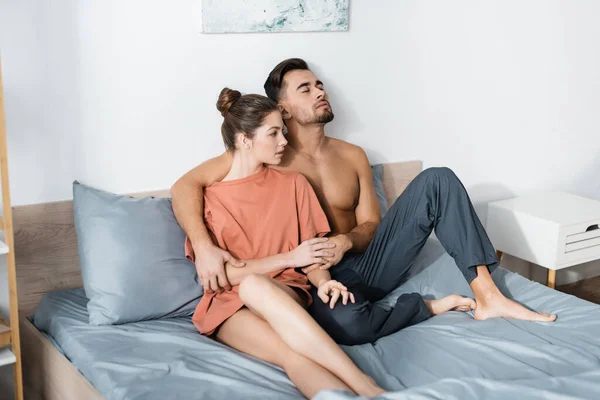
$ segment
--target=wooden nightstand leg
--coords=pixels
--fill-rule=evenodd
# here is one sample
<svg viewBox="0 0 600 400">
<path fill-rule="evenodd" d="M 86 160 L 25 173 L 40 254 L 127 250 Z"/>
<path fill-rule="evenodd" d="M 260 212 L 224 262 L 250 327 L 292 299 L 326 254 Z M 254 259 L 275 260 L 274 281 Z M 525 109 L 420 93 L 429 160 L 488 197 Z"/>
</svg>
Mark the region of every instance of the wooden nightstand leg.
<svg viewBox="0 0 600 400">
<path fill-rule="evenodd" d="M 547 286 L 553 289 L 555 289 L 556 275 L 556 270 L 548 269 Z"/>
<path fill-rule="evenodd" d="M 502 251 L 497 250 L 496 253 L 498 260 L 500 261 L 502 257 L 503 253 Z"/>
</svg>

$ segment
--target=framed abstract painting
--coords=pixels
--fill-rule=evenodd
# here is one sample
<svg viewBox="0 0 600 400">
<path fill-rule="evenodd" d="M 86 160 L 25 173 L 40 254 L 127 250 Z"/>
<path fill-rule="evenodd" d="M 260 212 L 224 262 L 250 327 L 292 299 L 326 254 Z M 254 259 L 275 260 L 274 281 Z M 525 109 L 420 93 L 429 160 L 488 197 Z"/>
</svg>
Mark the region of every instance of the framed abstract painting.
<svg viewBox="0 0 600 400">
<path fill-rule="evenodd" d="M 328 31 L 348 31 L 348 16 L 349 0 L 202 0 L 202 24 L 204 33 L 238 33 L 261 32 L 305 32 Z"/>
</svg>

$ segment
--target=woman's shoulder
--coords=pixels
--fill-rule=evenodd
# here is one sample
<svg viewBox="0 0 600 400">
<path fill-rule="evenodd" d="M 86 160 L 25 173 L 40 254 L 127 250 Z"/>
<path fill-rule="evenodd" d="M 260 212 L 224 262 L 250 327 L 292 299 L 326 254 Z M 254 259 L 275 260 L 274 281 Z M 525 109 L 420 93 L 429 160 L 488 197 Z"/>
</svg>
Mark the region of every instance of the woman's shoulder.
<svg viewBox="0 0 600 400">
<path fill-rule="evenodd" d="M 278 169 L 270 168 L 269 166 L 269 175 L 275 179 L 278 179 L 282 181 L 288 182 L 295 185 L 309 183 L 305 176 L 298 172 L 294 171 L 283 171 Z"/>
<path fill-rule="evenodd" d="M 297 176 L 302 174 L 295 171 L 285 171 L 278 169 L 267 167 L 271 176 L 281 179 L 289 180 L 293 180 L 297 179 Z"/>
</svg>

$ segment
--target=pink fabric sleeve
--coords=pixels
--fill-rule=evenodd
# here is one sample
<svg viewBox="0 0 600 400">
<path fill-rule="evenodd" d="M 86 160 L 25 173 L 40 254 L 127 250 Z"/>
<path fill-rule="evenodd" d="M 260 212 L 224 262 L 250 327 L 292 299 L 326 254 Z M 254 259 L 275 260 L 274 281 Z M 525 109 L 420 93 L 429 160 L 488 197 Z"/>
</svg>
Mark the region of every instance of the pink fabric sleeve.
<svg viewBox="0 0 600 400">
<path fill-rule="evenodd" d="M 190 242 L 189 237 L 186 236 L 185 244 L 184 248 L 185 252 L 185 257 L 192 262 L 195 262 L 195 255 L 194 250 L 192 246 L 191 241 Z"/>
</svg>

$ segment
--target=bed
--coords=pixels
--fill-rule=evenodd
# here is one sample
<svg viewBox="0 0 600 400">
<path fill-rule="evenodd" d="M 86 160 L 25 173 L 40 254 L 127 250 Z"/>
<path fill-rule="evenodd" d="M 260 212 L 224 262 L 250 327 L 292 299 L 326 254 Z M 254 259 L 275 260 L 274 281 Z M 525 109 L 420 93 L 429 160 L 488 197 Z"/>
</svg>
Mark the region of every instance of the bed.
<svg viewBox="0 0 600 400">
<path fill-rule="evenodd" d="M 197 334 L 189 318 L 181 317 L 110 326 L 92 326 L 87 323 L 86 299 L 79 270 L 71 201 L 15 207 L 15 233 L 25 392 L 28 399 L 131 399 L 256 398 L 296 399 L 303 398 L 279 368 L 228 348 Z M 552 398 L 600 399 L 600 306 L 556 291 L 500 268 L 493 275 L 496 285 L 508 296 L 532 308 L 558 313 L 558 321 L 551 324 L 504 320 L 475 321 L 466 313 L 450 312 L 396 333 L 371 344 L 343 348 L 357 364 L 390 391 L 385 398 L 404 399 L 454 398 L 459 399 Z M 451 259 L 435 239 L 430 239 L 404 283 L 382 301 L 390 306 L 401 293 L 417 291 L 431 298 L 453 293 L 472 296 L 470 289 Z M 385 164 L 383 176 L 385 195 L 390 204 L 421 169 L 421 162 Z M 316 399 L 351 399 L 357 397 L 344 392 L 322 391 Z M 149 195 L 167 196 L 165 191 Z"/>
</svg>

